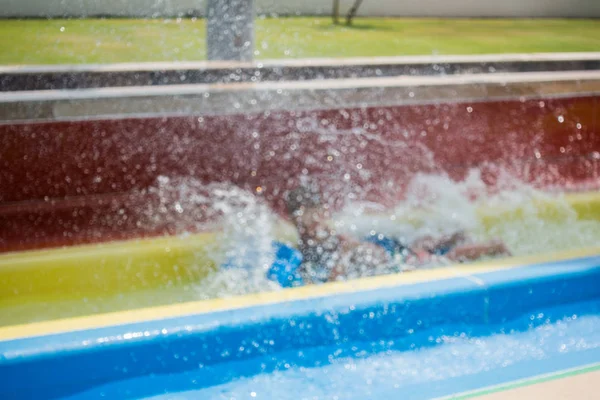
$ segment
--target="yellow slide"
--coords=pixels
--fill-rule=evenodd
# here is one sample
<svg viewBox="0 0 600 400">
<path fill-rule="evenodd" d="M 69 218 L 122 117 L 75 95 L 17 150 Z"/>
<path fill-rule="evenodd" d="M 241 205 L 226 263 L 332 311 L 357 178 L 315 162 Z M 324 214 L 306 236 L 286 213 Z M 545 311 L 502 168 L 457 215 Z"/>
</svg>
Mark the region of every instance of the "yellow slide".
<svg viewBox="0 0 600 400">
<path fill-rule="evenodd" d="M 0 254 L 0 326 L 4 326 L 53 319 L 191 301 L 201 298 L 194 286 L 217 268 L 222 261 L 222 235 L 218 232 L 208 232 L 185 236 L 153 238 L 47 250 Z M 562 199 L 535 200 L 533 204 L 539 217 L 549 221 L 559 221 L 565 218 L 564 202 L 569 203 L 568 212 L 575 213 L 579 220 L 600 220 L 600 192 L 568 194 Z M 483 206 L 478 209 L 478 214 L 485 229 L 491 230 L 499 224 L 523 218 L 524 208 Z M 577 253 L 569 252 L 568 256 L 587 255 L 597 249 L 583 249 Z M 542 257 L 548 261 L 562 257 L 557 254 L 548 254 Z M 289 238 L 289 234 L 279 233 L 277 239 Z"/>
</svg>

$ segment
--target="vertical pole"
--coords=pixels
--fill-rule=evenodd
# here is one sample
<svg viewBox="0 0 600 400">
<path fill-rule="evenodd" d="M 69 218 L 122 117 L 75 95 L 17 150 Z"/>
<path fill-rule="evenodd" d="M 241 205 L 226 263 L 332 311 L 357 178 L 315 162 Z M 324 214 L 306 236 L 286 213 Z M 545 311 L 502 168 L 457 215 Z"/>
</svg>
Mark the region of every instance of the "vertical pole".
<svg viewBox="0 0 600 400">
<path fill-rule="evenodd" d="M 334 24 L 338 24 L 339 22 L 339 8 L 340 0 L 333 0 L 332 19 L 332 20 Z"/>
<path fill-rule="evenodd" d="M 208 60 L 223 60 L 252 61 L 254 54 L 254 0 L 208 0 L 207 5 L 207 56 Z"/>
</svg>

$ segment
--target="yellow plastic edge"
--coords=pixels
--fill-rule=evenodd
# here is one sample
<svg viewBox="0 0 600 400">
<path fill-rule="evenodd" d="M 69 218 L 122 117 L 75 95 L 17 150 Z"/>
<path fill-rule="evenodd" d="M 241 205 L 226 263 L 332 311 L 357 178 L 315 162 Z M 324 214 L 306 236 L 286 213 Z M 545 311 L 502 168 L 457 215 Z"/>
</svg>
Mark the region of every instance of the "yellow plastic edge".
<svg viewBox="0 0 600 400">
<path fill-rule="evenodd" d="M 214 233 L 202 233 L 185 237 L 166 237 L 89 245 L 47 250 L 10 253 L 0 255 L 0 304 L 28 297 L 69 298 L 88 295 L 123 292 L 159 286 L 166 287 L 179 284 L 198 281 L 214 270 L 217 262 L 208 255 L 218 254 L 218 235 Z"/>
<path fill-rule="evenodd" d="M 184 237 L 165 237 L 38 251 L 19 252 L 0 255 L 0 307 L 26 299 L 40 301 L 75 298 L 85 295 L 120 293 L 148 288 L 166 288 L 199 281 L 217 267 L 218 261 L 211 258 L 219 250 L 219 235 L 213 231 Z M 345 283 L 335 283 L 232 298 L 179 304 L 172 306 L 163 306 L 85 317 L 81 317 L 0 328 L 0 339 L 21 337 L 21 334 L 10 334 L 11 329 L 34 326 L 42 327 L 38 332 L 59 332 L 65 330 L 86 329 L 110 324 L 142 321 L 154 317 L 162 318 L 276 302 L 294 299 L 307 298 L 445 278 L 460 275 L 468 276 L 472 272 L 483 272 L 526 264 L 581 257 L 600 254 L 600 249 L 596 247 L 552 254 L 505 259 L 400 275 L 362 279 Z M 600 220 L 600 192 L 567 194 L 565 199 L 581 218 Z M 500 215 L 518 217 L 519 210 L 499 211 L 481 208 L 481 215 L 491 223 Z M 552 200 L 540 206 L 547 209 L 546 218 L 561 217 L 552 208 Z M 68 321 L 75 321 L 72 326 Z"/>
<path fill-rule="evenodd" d="M 431 270 L 424 270 L 407 273 L 365 278 L 344 282 L 334 282 L 321 285 L 314 285 L 272 292 L 252 294 L 223 299 L 217 299 L 198 301 L 89 316 L 10 326 L 0 328 L 0 341 L 59 333 L 158 320 L 197 314 L 215 312 L 303 299 L 331 296 L 338 294 L 411 284 L 458 277 L 464 277 L 478 283 L 473 274 L 495 271 L 539 263 L 566 260 L 591 256 L 600 254 L 600 246 L 554 253 L 523 257 L 518 257 L 461 265 L 457 265 Z"/>
<path fill-rule="evenodd" d="M 0 305 L 19 303 L 25 299 L 56 300 L 120 293 L 153 288 L 166 288 L 199 281 L 216 268 L 220 261 L 214 258 L 221 256 L 219 234 L 213 231 L 193 235 L 154 238 L 45 250 L 0 254 Z M 583 219 L 600 219 L 600 192 L 569 194 L 565 196 L 566 203 Z M 503 210 L 499 208 L 482 206 L 478 211 L 484 226 L 488 228 L 502 221 L 520 218 L 523 212 L 520 208 Z M 554 220 L 563 218 L 565 208 L 559 206 L 561 200 L 550 199 L 533 201 L 541 217 Z M 277 236 L 281 239 L 289 239 L 290 234 L 281 229 Z"/>
</svg>

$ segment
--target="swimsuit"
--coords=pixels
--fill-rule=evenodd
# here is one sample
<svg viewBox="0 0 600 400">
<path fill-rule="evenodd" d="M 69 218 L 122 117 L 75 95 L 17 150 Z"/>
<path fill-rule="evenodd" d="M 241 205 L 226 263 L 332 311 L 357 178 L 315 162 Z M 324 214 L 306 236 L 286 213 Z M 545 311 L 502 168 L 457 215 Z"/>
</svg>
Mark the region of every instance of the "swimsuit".
<svg viewBox="0 0 600 400">
<path fill-rule="evenodd" d="M 268 278 L 279 283 L 283 287 L 292 287 L 299 286 L 309 283 L 323 283 L 329 280 L 332 270 L 339 261 L 338 249 L 340 245 L 339 238 L 333 234 L 318 240 L 319 246 L 309 242 L 312 238 L 307 236 L 300 243 L 300 250 L 278 242 L 273 243 L 275 255 L 275 259 L 267 274 Z M 388 272 L 401 272 L 406 263 L 407 258 L 416 256 L 409 247 L 399 240 L 381 234 L 377 235 L 370 235 L 364 239 L 365 242 L 372 243 L 384 248 L 394 261 Z M 432 254 L 440 256 L 446 255 L 452 246 L 448 246 L 437 250 Z"/>
</svg>

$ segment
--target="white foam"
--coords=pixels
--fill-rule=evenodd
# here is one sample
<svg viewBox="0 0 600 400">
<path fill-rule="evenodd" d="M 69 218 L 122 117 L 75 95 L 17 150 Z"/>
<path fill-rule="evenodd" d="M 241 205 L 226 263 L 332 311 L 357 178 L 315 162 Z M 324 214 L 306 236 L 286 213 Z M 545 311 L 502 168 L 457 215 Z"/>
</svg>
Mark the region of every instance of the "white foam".
<svg viewBox="0 0 600 400">
<path fill-rule="evenodd" d="M 337 231 L 352 234 L 359 238 L 375 233 L 393 236 L 409 242 L 422 235 L 441 235 L 463 230 L 469 232 L 472 241 L 478 241 L 499 238 L 503 240 L 514 255 L 525 255 L 597 245 L 600 234 L 600 221 L 579 220 L 576 213 L 562 195 L 544 193 L 518 181 L 508 174 L 499 174 L 498 184 L 492 193 L 484 183 L 478 170 L 473 170 L 464 181 L 456 182 L 443 175 L 419 174 L 408 185 L 404 200 L 387 210 L 380 205 L 372 203 L 351 203 L 341 212 L 334 216 L 334 225 Z M 213 251 L 214 262 L 228 265 L 196 285 L 199 298 L 225 297 L 253 292 L 276 290 L 279 286 L 266 278 L 266 273 L 274 257 L 271 244 L 280 226 L 276 217 L 261 200 L 254 195 L 231 184 L 222 183 L 205 185 L 194 179 L 169 178 L 161 177 L 152 191 L 160 200 L 159 206 L 150 211 L 152 221 L 157 222 L 171 219 L 177 223 L 198 221 L 197 230 L 201 230 L 207 219 L 216 219 L 221 230 L 220 246 Z M 487 227 L 479 211 L 481 207 L 498 208 L 510 215 L 512 211 L 517 217 L 499 218 Z M 428 267 L 447 264 L 447 260 L 439 257 Z M 543 204 L 552 209 L 552 218 L 546 217 Z"/>
<path fill-rule="evenodd" d="M 434 385 L 440 381 L 496 371 L 521 363 L 526 365 L 570 353 L 579 353 L 600 348 L 600 335 L 598 330 L 600 316 L 583 316 L 575 320 L 568 318 L 527 331 L 472 338 L 463 335 L 431 338 L 440 345 L 429 348 L 425 347 L 414 351 L 386 351 L 371 355 L 358 352 L 355 356 L 335 359 L 331 364 L 316 368 L 292 367 L 288 369 L 246 378 L 240 378 L 228 383 L 203 389 L 153 397 L 153 399 L 173 398 L 184 399 L 200 398 L 213 399 L 247 399 L 251 398 L 310 399 L 419 398 L 424 397 L 407 390 L 413 385 Z M 333 351 L 334 347 L 320 350 L 320 352 Z M 309 349 L 304 352 L 318 351 Z"/>
</svg>

